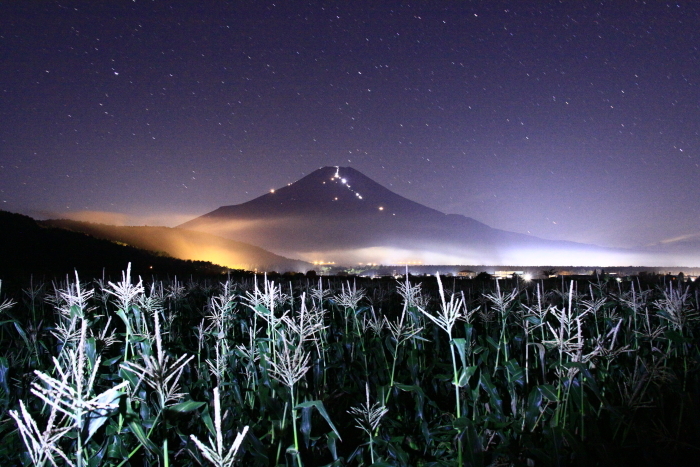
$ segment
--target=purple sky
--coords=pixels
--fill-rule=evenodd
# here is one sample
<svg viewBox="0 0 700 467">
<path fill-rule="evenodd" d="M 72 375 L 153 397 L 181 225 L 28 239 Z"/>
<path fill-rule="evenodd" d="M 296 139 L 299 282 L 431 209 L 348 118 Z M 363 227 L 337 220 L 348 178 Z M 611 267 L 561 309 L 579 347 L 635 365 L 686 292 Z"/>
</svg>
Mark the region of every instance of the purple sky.
<svg viewBox="0 0 700 467">
<path fill-rule="evenodd" d="M 512 1 L 416 3 L 380 2 L 210 2 L 114 1 L 0 2 L 0 208 L 32 215 L 81 216 L 84 211 L 104 214 L 96 220 L 174 225 L 224 205 L 241 203 L 298 179 L 323 165 L 351 166 L 401 195 L 444 212 L 466 215 L 498 228 L 550 238 L 614 246 L 636 246 L 700 233 L 700 5 L 696 2 L 576 2 Z"/>
</svg>

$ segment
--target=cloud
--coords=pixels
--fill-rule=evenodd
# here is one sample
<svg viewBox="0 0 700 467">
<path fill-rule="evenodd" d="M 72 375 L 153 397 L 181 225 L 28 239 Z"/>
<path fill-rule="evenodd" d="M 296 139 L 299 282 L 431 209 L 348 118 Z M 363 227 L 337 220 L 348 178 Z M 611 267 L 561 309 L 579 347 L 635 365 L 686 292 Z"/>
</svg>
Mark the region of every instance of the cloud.
<svg viewBox="0 0 700 467">
<path fill-rule="evenodd" d="M 62 212 L 50 211 L 42 211 L 34 216 L 46 219 L 66 219 L 119 226 L 164 226 L 171 227 L 181 224 L 198 216 L 200 214 L 184 213 L 163 212 L 139 214 L 103 211 L 95 211 L 86 210 L 82 211 L 66 211 Z"/>
<path fill-rule="evenodd" d="M 674 237 L 667 239 L 662 240 L 658 243 L 665 244 L 680 242 L 692 239 L 700 238 L 700 233 L 696 233 L 692 234 L 688 234 Z"/>
</svg>

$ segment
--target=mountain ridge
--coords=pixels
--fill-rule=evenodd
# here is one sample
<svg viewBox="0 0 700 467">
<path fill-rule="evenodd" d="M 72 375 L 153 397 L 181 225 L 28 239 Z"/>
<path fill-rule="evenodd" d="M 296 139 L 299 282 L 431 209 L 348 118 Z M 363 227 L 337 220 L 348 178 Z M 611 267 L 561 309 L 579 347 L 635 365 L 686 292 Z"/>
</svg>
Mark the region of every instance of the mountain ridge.
<svg viewBox="0 0 700 467">
<path fill-rule="evenodd" d="M 602 259 L 613 254 L 621 261 L 631 260 L 635 252 L 565 241 L 547 240 L 528 235 L 496 229 L 467 216 L 443 213 L 396 194 L 353 168 L 334 166 L 320 168 L 291 184 L 238 205 L 223 206 L 178 226 L 255 244 L 280 254 L 310 260 L 331 257 L 347 262 L 400 262 L 409 258 L 419 258 L 439 264 L 455 263 L 466 264 L 527 264 L 535 261 L 539 264 L 567 264 L 572 255 L 589 264 L 608 264 Z"/>
</svg>

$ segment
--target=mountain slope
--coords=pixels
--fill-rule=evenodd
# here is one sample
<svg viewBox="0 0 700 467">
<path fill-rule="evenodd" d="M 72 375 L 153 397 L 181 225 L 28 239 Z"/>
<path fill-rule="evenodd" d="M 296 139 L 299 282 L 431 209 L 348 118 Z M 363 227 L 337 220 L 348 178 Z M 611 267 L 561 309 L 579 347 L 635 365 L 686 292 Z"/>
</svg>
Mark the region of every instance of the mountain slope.
<svg viewBox="0 0 700 467">
<path fill-rule="evenodd" d="M 469 217 L 445 214 L 405 198 L 385 188 L 354 169 L 346 167 L 324 167 L 289 185 L 239 205 L 225 206 L 178 226 L 255 244 L 278 253 L 310 260 L 326 259 L 349 263 L 356 262 L 398 263 L 408 261 L 420 261 L 433 264 L 575 264 L 608 265 L 612 259 L 619 264 L 633 264 L 638 259 L 633 252 L 609 249 L 569 242 L 545 240 L 530 236 L 492 228 Z"/>
<path fill-rule="evenodd" d="M 286 251 L 291 247 L 302 251 L 315 248 L 352 248 L 370 245 L 402 244 L 407 231 L 415 238 L 422 231 L 431 236 L 440 233 L 445 225 L 459 223 L 483 236 L 491 229 L 486 225 L 465 217 L 448 216 L 395 194 L 352 168 L 325 167 L 317 170 L 296 182 L 280 189 L 239 205 L 225 206 L 179 226 L 186 229 L 199 230 L 264 245 L 269 249 Z"/>
<path fill-rule="evenodd" d="M 645 246 L 643 250 L 651 254 L 661 255 L 669 260 L 667 264 L 694 265 L 700 264 L 700 234 L 692 234 L 667 240 L 654 244 Z"/>
<path fill-rule="evenodd" d="M 159 256 L 151 252 L 128 246 L 119 245 L 107 240 L 99 239 L 80 233 L 41 225 L 31 218 L 23 215 L 0 211 L 0 280 L 9 282 L 22 283 L 32 275 L 36 278 L 44 276 L 60 278 L 77 270 L 81 278 L 88 279 L 102 276 L 103 272 L 115 280 L 131 261 L 133 274 L 148 277 L 153 274 L 165 275 L 174 274 L 185 276 L 193 274 L 223 274 L 227 269 L 208 263 L 184 261 L 168 257 Z"/>
<path fill-rule="evenodd" d="M 124 243 L 145 250 L 163 252 L 175 258 L 212 262 L 232 269 L 292 271 L 305 271 L 311 269 L 312 265 L 302 261 L 292 260 L 272 253 L 256 246 L 199 232 L 165 227 L 131 226 L 117 226 L 68 220 L 47 220 L 43 224 L 84 233 L 96 237 Z"/>
</svg>

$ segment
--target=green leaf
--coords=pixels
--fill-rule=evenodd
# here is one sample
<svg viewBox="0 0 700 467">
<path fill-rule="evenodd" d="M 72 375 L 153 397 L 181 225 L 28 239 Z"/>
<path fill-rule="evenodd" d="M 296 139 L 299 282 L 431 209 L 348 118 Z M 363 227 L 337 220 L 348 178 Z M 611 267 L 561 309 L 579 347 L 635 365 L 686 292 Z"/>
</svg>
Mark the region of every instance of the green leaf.
<svg viewBox="0 0 700 467">
<path fill-rule="evenodd" d="M 466 356 L 467 340 L 464 338 L 456 338 L 452 339 L 451 343 L 455 346 L 458 351 L 463 367 L 467 367 Z"/>
<path fill-rule="evenodd" d="M 322 401 L 318 400 L 313 401 L 307 401 L 299 404 L 293 409 L 301 409 L 309 407 L 315 407 L 328 423 L 337 436 L 342 442 L 342 439 L 338 431 L 332 422 L 324 406 Z"/>
<path fill-rule="evenodd" d="M 361 306 L 354 310 L 355 315 L 357 316 L 362 313 L 368 310 L 370 308 L 366 306 Z"/>
<path fill-rule="evenodd" d="M 97 358 L 97 348 L 96 341 L 94 337 L 90 337 L 85 339 L 85 354 L 88 360 L 90 369 L 94 368 L 95 363 Z"/>
<path fill-rule="evenodd" d="M 300 429 L 305 447 L 308 449 L 309 445 L 309 441 L 311 432 L 311 417 L 312 407 L 307 407 L 302 409 Z"/>
<path fill-rule="evenodd" d="M 459 417 L 454 420 L 452 425 L 456 429 L 461 432 L 467 428 L 468 427 L 469 427 L 472 422 L 469 418 L 463 417 Z"/>
<path fill-rule="evenodd" d="M 107 458 L 123 459 L 128 457 L 128 452 L 125 448 L 123 444 L 123 438 L 118 435 L 111 435 L 108 441 L 108 448 L 106 454 Z"/>
<path fill-rule="evenodd" d="M 103 445 L 98 451 L 92 453 L 89 457 L 87 463 L 87 467 L 99 467 L 102 463 L 105 455 L 107 451 L 107 446 Z"/>
<path fill-rule="evenodd" d="M 116 363 L 123 358 L 123 355 L 119 355 L 112 358 L 105 360 L 104 359 L 101 363 L 102 366 L 106 366 L 108 367 Z"/>
<path fill-rule="evenodd" d="M 528 400 L 527 407 L 525 413 L 525 423 L 531 432 L 535 427 L 537 420 L 540 415 L 540 409 L 542 405 L 543 396 L 541 391 L 537 388 L 533 388 L 529 395 Z"/>
<path fill-rule="evenodd" d="M 490 336 L 487 335 L 486 338 L 486 342 L 491 345 L 494 349 L 498 349 L 500 347 L 500 343 L 496 341 Z"/>
<path fill-rule="evenodd" d="M 168 410 L 176 412 L 183 413 L 191 412 L 201 407 L 207 403 L 203 402 L 200 402 L 189 400 L 174 405 L 166 408 Z"/>
<path fill-rule="evenodd" d="M 332 462 L 321 467 L 343 467 L 347 464 L 344 462 L 344 458 L 338 458 Z"/>
<path fill-rule="evenodd" d="M 516 360 L 512 359 L 505 362 L 505 367 L 507 371 L 509 383 L 513 384 L 517 384 L 523 386 L 525 382 L 525 373 L 523 369 Z"/>
<path fill-rule="evenodd" d="M 673 343 L 677 345 L 682 345 L 686 343 L 690 342 L 690 340 L 683 337 L 682 334 L 672 329 L 667 329 L 665 332 L 665 337 L 671 341 Z"/>
<path fill-rule="evenodd" d="M 542 324 L 542 322 L 538 317 L 534 316 L 527 316 L 524 320 L 535 326 L 538 326 Z"/>
<path fill-rule="evenodd" d="M 338 436 L 333 432 L 329 432 L 326 434 L 327 442 L 327 446 L 334 460 L 335 461 L 339 460 L 338 459 L 336 443 Z"/>
<path fill-rule="evenodd" d="M 592 391 L 597 398 L 604 403 L 604 399 L 599 389 L 595 378 L 587 367 L 583 367 L 580 372 L 583 377 L 583 384 Z"/>
<path fill-rule="evenodd" d="M 141 425 L 134 421 L 130 421 L 128 424 L 131 431 L 136 437 L 140 444 L 144 446 L 148 450 L 152 453 L 156 454 L 158 451 L 157 447 L 147 436 Z"/>
<path fill-rule="evenodd" d="M 4 357 L 0 357 L 0 386 L 5 392 L 9 394 L 10 390 L 9 388 L 7 374 L 8 376 L 9 366 L 8 360 Z"/>
<path fill-rule="evenodd" d="M 83 316 L 83 311 L 80 307 L 76 305 L 72 305 L 69 309 L 70 317 L 73 318 L 82 318 Z"/>
<path fill-rule="evenodd" d="M 491 379 L 488 373 L 482 372 L 480 378 L 480 382 L 481 388 L 489 394 L 490 401 L 491 405 L 491 409 L 494 415 L 497 413 L 499 417 L 503 414 L 502 405 L 502 398 L 499 393 L 498 389 Z"/>
<path fill-rule="evenodd" d="M 261 305 L 258 305 L 254 307 L 254 311 L 262 316 L 270 316 L 271 314 L 271 312 L 265 307 Z"/>
<path fill-rule="evenodd" d="M 216 432 L 215 427 L 209 412 L 208 406 L 201 412 L 201 417 L 211 436 L 215 437 L 216 436 Z"/>
<path fill-rule="evenodd" d="M 123 309 L 120 308 L 115 311 L 116 315 L 121 318 L 127 328 L 130 334 L 131 332 L 131 328 L 128 317 L 127 316 Z"/>
<path fill-rule="evenodd" d="M 544 397 L 553 402 L 558 402 L 558 398 L 555 387 L 549 384 L 538 385 L 537 388 Z"/>
<path fill-rule="evenodd" d="M 86 419 L 88 423 L 88 435 L 85 441 L 87 442 L 93 435 L 107 420 L 113 410 L 107 409 L 98 409 L 87 414 Z M 96 403 L 108 405 L 114 404 L 116 400 L 124 395 L 125 393 L 117 388 L 112 388 L 102 393 L 94 399 Z"/>
<path fill-rule="evenodd" d="M 136 324 L 137 329 L 141 329 L 142 327 L 142 313 L 140 307 L 136 305 L 131 305 L 130 310 Z"/>
<path fill-rule="evenodd" d="M 139 379 L 137 375 L 133 372 L 125 369 L 124 367 L 120 367 L 119 370 L 119 376 L 130 383 L 131 387 L 135 389 L 139 383 Z"/>
<path fill-rule="evenodd" d="M 465 322 L 464 321 L 464 326 L 466 338 L 466 340 L 470 340 L 472 335 L 473 330 L 473 326 L 471 323 Z"/>
<path fill-rule="evenodd" d="M 469 380 L 476 372 L 479 366 L 471 366 L 469 367 L 463 368 L 460 372 L 458 381 L 457 386 L 460 387 L 465 387 L 469 384 Z"/>
<path fill-rule="evenodd" d="M 539 343 L 530 343 L 527 345 L 531 345 L 534 346 L 538 349 L 540 362 L 543 369 L 545 365 L 545 348 L 543 344 Z"/>
<path fill-rule="evenodd" d="M 25 343 L 26 347 L 31 347 L 30 343 L 26 334 L 26 333 L 18 321 L 13 321 L 15 327 L 18 332 Z"/>
</svg>

